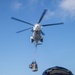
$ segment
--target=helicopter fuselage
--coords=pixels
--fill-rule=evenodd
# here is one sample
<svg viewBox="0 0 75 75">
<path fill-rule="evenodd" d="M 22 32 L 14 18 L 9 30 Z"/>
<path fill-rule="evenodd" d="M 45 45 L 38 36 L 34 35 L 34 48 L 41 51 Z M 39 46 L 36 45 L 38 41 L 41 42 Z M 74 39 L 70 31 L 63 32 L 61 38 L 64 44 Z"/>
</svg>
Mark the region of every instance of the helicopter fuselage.
<svg viewBox="0 0 75 75">
<path fill-rule="evenodd" d="M 43 39 L 41 33 L 41 28 L 40 24 L 35 24 L 32 31 L 33 34 L 32 35 L 30 38 L 30 40 L 33 44 L 34 41 L 35 45 L 37 45 L 39 44 L 39 42 L 43 42 Z"/>
<path fill-rule="evenodd" d="M 46 26 L 60 25 L 60 24 L 65 24 L 62 21 L 61 23 L 44 24 L 44 25 L 40 25 L 40 23 L 42 20 L 47 11 L 47 9 L 44 10 L 39 20 L 38 20 L 38 22 L 34 25 L 35 24 L 29 23 L 30 22 L 24 21 L 14 17 L 11 17 L 11 19 L 16 20 L 16 21 L 19 21 L 26 24 L 33 26 L 31 27 L 21 30 L 15 33 L 20 33 L 20 32 L 27 31 L 28 30 L 31 29 L 32 32 L 32 36 L 30 37 L 30 41 L 33 43 L 34 42 L 35 45 L 39 45 L 40 44 L 40 42 L 43 42 L 43 38 L 42 38 L 42 35 L 46 35 L 43 33 L 42 29 L 41 29 L 42 27 L 46 27 Z M 41 34 L 42 34 L 42 35 Z"/>
</svg>

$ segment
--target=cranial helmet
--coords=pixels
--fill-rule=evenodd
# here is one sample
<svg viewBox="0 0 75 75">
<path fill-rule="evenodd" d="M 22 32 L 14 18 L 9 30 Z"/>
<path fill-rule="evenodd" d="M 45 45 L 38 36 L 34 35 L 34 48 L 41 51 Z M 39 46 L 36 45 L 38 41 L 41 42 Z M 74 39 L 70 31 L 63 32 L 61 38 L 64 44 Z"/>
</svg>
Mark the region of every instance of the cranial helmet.
<svg viewBox="0 0 75 75">
<path fill-rule="evenodd" d="M 57 66 L 53 67 L 52 67 L 45 70 L 42 75 L 73 75 L 71 71 L 65 68 Z"/>
</svg>

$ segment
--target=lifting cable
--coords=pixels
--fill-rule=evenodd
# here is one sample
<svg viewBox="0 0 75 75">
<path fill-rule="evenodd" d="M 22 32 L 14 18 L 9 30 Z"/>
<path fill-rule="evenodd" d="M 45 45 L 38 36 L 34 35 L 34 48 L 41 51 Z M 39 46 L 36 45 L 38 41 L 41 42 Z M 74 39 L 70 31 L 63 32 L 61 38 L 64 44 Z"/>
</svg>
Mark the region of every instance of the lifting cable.
<svg viewBox="0 0 75 75">
<path fill-rule="evenodd" d="M 37 45 L 35 45 L 34 57 L 34 61 L 36 61 L 36 55 L 37 49 Z"/>
</svg>

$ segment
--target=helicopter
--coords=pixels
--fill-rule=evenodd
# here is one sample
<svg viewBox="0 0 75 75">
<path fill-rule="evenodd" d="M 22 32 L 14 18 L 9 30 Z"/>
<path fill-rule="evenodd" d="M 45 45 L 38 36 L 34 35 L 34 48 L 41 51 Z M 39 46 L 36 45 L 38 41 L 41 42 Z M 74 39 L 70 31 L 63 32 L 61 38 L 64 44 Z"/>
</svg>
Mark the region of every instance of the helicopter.
<svg viewBox="0 0 75 75">
<path fill-rule="evenodd" d="M 45 35 L 43 31 L 42 32 L 42 27 L 51 26 L 56 25 L 65 24 L 63 22 L 59 23 L 48 24 L 40 25 L 40 23 L 45 15 L 47 11 L 47 9 L 44 9 L 44 10 L 40 18 L 36 24 L 33 24 L 26 21 L 24 21 L 14 17 L 11 17 L 11 19 L 25 23 L 32 26 L 33 27 L 29 27 L 29 28 L 18 31 L 16 32 L 18 33 L 29 30 L 30 28 L 32 32 L 32 36 L 30 37 L 30 41 L 31 43 L 35 43 L 36 47 L 37 45 L 41 45 L 42 41 L 43 43 L 43 39 L 42 35 Z"/>
</svg>

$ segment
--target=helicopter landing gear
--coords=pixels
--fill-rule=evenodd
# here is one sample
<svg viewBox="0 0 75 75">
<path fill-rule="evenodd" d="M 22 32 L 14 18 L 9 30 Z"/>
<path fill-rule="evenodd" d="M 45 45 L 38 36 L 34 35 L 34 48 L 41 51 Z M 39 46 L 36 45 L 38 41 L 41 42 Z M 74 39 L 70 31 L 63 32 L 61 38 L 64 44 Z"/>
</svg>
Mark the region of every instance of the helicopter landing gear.
<svg viewBox="0 0 75 75">
<path fill-rule="evenodd" d="M 34 39 L 33 37 L 30 37 L 30 42 L 33 43 Z"/>
<path fill-rule="evenodd" d="M 44 37 L 40 36 L 40 42 L 43 42 L 43 38 Z"/>
<path fill-rule="evenodd" d="M 40 41 L 43 42 L 43 38 L 41 38 Z"/>
</svg>

